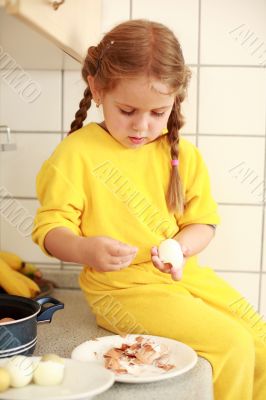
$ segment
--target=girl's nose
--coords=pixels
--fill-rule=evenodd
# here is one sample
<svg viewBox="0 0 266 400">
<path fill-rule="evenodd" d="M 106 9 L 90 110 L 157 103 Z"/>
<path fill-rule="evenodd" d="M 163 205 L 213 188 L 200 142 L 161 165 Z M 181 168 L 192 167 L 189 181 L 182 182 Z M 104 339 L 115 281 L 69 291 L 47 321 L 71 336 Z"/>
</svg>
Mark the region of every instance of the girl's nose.
<svg viewBox="0 0 266 400">
<path fill-rule="evenodd" d="M 148 121 L 146 117 L 141 117 L 135 120 L 134 119 L 133 126 L 133 130 L 140 135 L 148 130 Z"/>
</svg>

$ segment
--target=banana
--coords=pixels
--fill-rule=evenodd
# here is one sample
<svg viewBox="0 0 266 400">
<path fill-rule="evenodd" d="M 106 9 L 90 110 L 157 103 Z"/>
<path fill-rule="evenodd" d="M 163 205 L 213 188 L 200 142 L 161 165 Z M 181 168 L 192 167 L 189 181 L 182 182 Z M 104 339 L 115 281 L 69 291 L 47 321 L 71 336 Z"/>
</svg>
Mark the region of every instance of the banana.
<svg viewBox="0 0 266 400">
<path fill-rule="evenodd" d="M 40 288 L 36 282 L 19 272 L 13 271 L 13 276 L 15 275 L 17 279 L 21 281 L 21 283 L 25 283 L 29 289 L 31 293 L 30 297 L 34 297 L 41 292 Z"/>
<path fill-rule="evenodd" d="M 20 272 L 25 275 L 31 278 L 37 277 L 40 278 L 42 277 L 42 273 L 41 272 L 37 267 L 36 265 L 29 263 L 24 263 L 24 264 L 21 269 Z"/>
<path fill-rule="evenodd" d="M 19 274 L 19 272 L 13 270 L 4 260 L 0 259 L 0 286 L 8 293 L 12 295 L 17 295 L 30 298 L 32 293 L 29 287 L 25 282 L 20 279 L 18 279 L 17 274 Z"/>
<path fill-rule="evenodd" d="M 22 259 L 20 257 L 13 253 L 4 251 L 0 251 L 0 258 L 6 262 L 12 269 L 16 270 L 20 270 L 24 264 Z"/>
</svg>

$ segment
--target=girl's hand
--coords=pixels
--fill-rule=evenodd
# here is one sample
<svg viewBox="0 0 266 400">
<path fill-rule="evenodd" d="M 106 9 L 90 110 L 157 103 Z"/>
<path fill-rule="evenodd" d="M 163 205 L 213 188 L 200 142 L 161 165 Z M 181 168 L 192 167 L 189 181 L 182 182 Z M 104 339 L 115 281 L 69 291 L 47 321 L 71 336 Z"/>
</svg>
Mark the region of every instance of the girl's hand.
<svg viewBox="0 0 266 400">
<path fill-rule="evenodd" d="M 152 247 L 151 250 L 151 259 L 153 263 L 154 266 L 162 272 L 167 273 L 171 273 L 172 279 L 175 280 L 181 280 L 182 276 L 182 269 L 186 261 L 187 257 L 188 255 L 189 257 L 189 249 L 184 245 L 180 243 L 184 258 L 184 260 L 183 264 L 181 268 L 177 270 L 174 269 L 170 263 L 163 263 L 160 259 L 158 253 L 158 247 Z"/>
<path fill-rule="evenodd" d="M 125 244 L 119 241 L 106 236 L 97 236 L 84 238 L 79 242 L 79 249 L 81 257 L 81 263 L 86 264 L 90 266 L 98 271 L 103 272 L 120 270 L 120 269 L 128 267 L 132 262 L 136 255 L 138 248 Z"/>
</svg>

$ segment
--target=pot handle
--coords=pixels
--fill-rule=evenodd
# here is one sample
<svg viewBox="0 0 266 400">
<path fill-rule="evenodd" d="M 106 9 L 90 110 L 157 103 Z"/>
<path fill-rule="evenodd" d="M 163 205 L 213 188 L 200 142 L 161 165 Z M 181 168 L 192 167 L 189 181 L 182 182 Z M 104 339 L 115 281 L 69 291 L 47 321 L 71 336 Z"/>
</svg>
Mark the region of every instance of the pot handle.
<svg viewBox="0 0 266 400">
<path fill-rule="evenodd" d="M 50 323 L 52 319 L 53 313 L 56 311 L 64 308 L 64 304 L 61 302 L 51 297 L 44 297 L 34 300 L 37 302 L 41 305 L 41 308 L 39 313 L 37 316 L 37 323 Z M 53 305 L 47 307 L 43 307 L 43 305 L 48 303 L 52 303 Z"/>
</svg>

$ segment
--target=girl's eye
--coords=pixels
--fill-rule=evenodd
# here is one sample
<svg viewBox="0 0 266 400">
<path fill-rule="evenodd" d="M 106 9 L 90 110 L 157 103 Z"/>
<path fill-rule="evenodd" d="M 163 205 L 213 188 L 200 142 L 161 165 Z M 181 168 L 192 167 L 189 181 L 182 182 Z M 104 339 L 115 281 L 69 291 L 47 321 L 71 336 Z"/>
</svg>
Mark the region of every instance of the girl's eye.
<svg viewBox="0 0 266 400">
<path fill-rule="evenodd" d="M 133 114 L 134 112 L 134 110 L 130 111 L 126 111 L 122 109 L 120 109 L 120 112 L 125 115 L 129 115 L 128 116 Z"/>
<path fill-rule="evenodd" d="M 166 113 L 164 112 L 153 112 L 153 115 L 156 117 L 161 117 Z"/>
<path fill-rule="evenodd" d="M 125 111 L 127 110 L 120 109 L 120 112 L 123 114 L 128 116 L 133 115 L 133 114 L 135 110 L 129 111 Z M 161 117 L 166 113 L 164 112 L 158 112 L 152 111 L 152 115 L 156 117 Z"/>
</svg>

